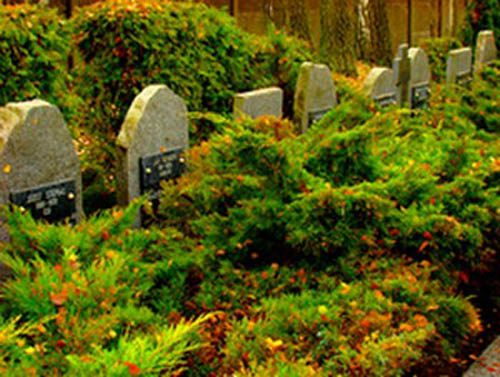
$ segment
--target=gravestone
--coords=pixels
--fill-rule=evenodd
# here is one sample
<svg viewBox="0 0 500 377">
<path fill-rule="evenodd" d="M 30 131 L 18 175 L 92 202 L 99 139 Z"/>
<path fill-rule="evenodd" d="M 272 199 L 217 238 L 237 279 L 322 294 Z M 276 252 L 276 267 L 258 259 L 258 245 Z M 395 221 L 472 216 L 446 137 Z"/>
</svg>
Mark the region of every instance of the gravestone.
<svg viewBox="0 0 500 377">
<path fill-rule="evenodd" d="M 35 219 L 48 221 L 52 223 L 68 221 L 75 224 L 80 218 L 82 211 L 81 184 L 80 165 L 71 136 L 64 120 L 58 108 L 44 101 L 37 100 L 12 104 L 0 109 L 0 204 L 12 203 L 29 212 Z"/>
<path fill-rule="evenodd" d="M 34 219 L 46 221 L 52 223 L 64 222 L 75 223 L 80 220 L 82 212 L 81 183 L 80 164 L 67 126 L 58 108 L 44 101 L 34 100 L 29 102 L 11 103 L 0 109 L 0 205 L 16 204 L 22 211 L 29 211 Z M 0 241 L 5 242 L 9 240 L 8 230 L 1 223 L 5 221 L 0 218 Z M 0 262 L 0 283 L 11 275 L 9 268 Z"/>
<path fill-rule="evenodd" d="M 469 47 L 450 51 L 447 63 L 446 82 L 448 86 L 455 85 L 468 85 L 472 78 L 472 49 Z"/>
<path fill-rule="evenodd" d="M 495 339 L 495 340 L 484 352 L 472 365 L 465 373 L 462 377 L 498 377 L 500 374 L 500 336 Z"/>
<path fill-rule="evenodd" d="M 430 97 L 430 89 L 431 73 L 427 55 L 422 48 L 411 48 L 408 50 L 408 54 L 410 61 L 410 73 L 409 96 L 409 104 L 412 109 L 422 108 L 428 101 Z"/>
<path fill-rule="evenodd" d="M 405 103 L 409 101 L 410 68 L 410 60 L 408 54 L 408 44 L 401 44 L 398 48 L 398 53 L 393 63 L 393 70 L 394 78 L 396 82 L 396 89 L 397 103 L 402 107 Z"/>
<path fill-rule="evenodd" d="M 480 32 L 478 36 L 476 45 L 475 58 L 474 71 L 476 72 L 480 70 L 483 66 L 491 64 L 497 57 L 497 50 L 495 42 L 494 34 L 492 30 L 486 30 Z"/>
<path fill-rule="evenodd" d="M 118 190 L 118 201 L 120 205 L 127 206 L 133 199 L 145 194 L 149 194 L 149 199 L 153 204 L 157 203 L 161 190 L 160 181 L 178 178 L 184 170 L 185 161 L 183 155 L 188 150 L 188 130 L 187 109 L 183 100 L 164 85 L 151 85 L 146 88 L 136 97 L 127 113 L 123 124 L 117 139 L 117 143 L 120 148 L 117 168 Z M 140 219 L 136 225 L 140 226 Z"/>
<path fill-rule="evenodd" d="M 393 72 L 391 69 L 385 68 L 372 68 L 363 85 L 363 88 L 366 94 L 382 107 L 388 106 L 392 104 L 397 104 L 397 89 L 395 83 Z"/>
<path fill-rule="evenodd" d="M 244 116 L 248 116 L 253 119 L 263 116 L 274 116 L 278 118 L 282 116 L 283 98 L 283 89 L 276 87 L 274 87 L 237 94 L 235 97 L 233 111 L 235 119 Z"/>
<path fill-rule="evenodd" d="M 302 63 L 298 79 L 294 99 L 294 119 L 296 123 L 300 125 L 301 132 L 306 132 L 309 127 L 324 116 L 327 112 L 334 108 L 337 104 L 337 98 L 334 84 L 331 72 L 327 66 L 322 64 L 314 64 L 310 62 Z"/>
</svg>

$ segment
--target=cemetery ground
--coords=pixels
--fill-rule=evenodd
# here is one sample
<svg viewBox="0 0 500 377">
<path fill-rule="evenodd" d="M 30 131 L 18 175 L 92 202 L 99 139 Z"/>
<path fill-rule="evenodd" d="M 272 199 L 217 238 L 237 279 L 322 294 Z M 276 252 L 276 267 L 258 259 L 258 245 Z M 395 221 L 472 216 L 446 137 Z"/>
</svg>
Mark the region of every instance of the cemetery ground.
<svg viewBox="0 0 500 377">
<path fill-rule="evenodd" d="M 474 360 L 483 375 L 500 374 L 500 366 L 479 356 L 499 333 L 500 285 L 500 152 L 498 98 L 500 63 L 492 57 L 472 71 L 472 51 L 451 52 L 447 84 L 445 66 L 450 48 L 430 54 L 430 67 L 423 50 L 401 46 L 395 61 L 396 80 L 388 68 L 375 71 L 359 63 L 357 79 L 330 73 L 326 66 L 308 63 L 314 56 L 303 43 L 278 31 L 261 38 L 240 31 L 227 15 L 201 5 L 126 1 L 108 2 L 82 9 L 70 23 L 60 23 L 53 11 L 30 6 L 0 7 L 1 33 L 8 42 L 0 93 L 3 103 L 14 102 L 1 109 L 0 202 L 28 200 L 20 194 L 65 202 L 62 224 L 33 220 L 54 215 L 33 198 L 33 208 L 3 207 L 1 214 L 9 238 L 1 243 L 0 261 L 9 268 L 0 288 L 0 373 L 7 376 L 235 376 L 239 377 L 370 376 L 461 376 Z M 174 179 L 160 183 L 149 178 L 161 174 L 168 165 Z M 63 70 L 71 45 L 74 55 L 74 71 Z M 483 33 L 479 45 L 486 46 L 493 36 Z M 45 176 L 58 185 L 44 190 Z M 401 92 L 400 78 L 406 75 L 407 88 Z"/>
</svg>

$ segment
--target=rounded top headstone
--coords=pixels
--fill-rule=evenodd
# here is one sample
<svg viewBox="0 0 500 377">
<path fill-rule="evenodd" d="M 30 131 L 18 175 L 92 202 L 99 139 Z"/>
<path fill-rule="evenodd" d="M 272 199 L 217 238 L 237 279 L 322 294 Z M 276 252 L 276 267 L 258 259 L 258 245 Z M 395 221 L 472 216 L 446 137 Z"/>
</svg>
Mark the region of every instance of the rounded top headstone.
<svg viewBox="0 0 500 377">
<path fill-rule="evenodd" d="M 492 63 L 497 57 L 497 49 L 495 41 L 494 34 L 492 30 L 485 30 L 480 32 L 477 38 L 476 48 L 475 55 L 475 70 L 479 69 L 484 65 Z"/>
<path fill-rule="evenodd" d="M 396 89 L 394 76 L 392 70 L 388 68 L 378 67 L 372 69 L 366 79 L 363 85 L 364 90 L 370 97 L 374 99 L 381 95 L 395 93 Z"/>
<path fill-rule="evenodd" d="M 325 64 L 317 64 L 310 62 L 304 62 L 301 66 L 297 82 L 294 100 L 294 116 L 295 120 L 301 127 L 301 131 L 305 132 L 309 126 L 312 115 L 325 112 L 333 108 L 337 105 L 337 98 L 332 75 L 330 70 Z"/>
<path fill-rule="evenodd" d="M 410 60 L 411 68 L 410 81 L 411 85 L 426 83 L 430 83 L 431 75 L 430 68 L 427 55 L 423 49 L 414 47 L 415 48 L 410 48 L 408 52 Z"/>
<path fill-rule="evenodd" d="M 42 100 L 34 100 L 18 103 L 10 103 L 0 111 L 0 203 L 8 203 L 10 194 L 15 191 L 27 190 L 68 180 L 74 181 L 77 195 L 77 218 L 81 216 L 81 180 L 80 163 L 70 133 L 58 108 Z"/>
</svg>

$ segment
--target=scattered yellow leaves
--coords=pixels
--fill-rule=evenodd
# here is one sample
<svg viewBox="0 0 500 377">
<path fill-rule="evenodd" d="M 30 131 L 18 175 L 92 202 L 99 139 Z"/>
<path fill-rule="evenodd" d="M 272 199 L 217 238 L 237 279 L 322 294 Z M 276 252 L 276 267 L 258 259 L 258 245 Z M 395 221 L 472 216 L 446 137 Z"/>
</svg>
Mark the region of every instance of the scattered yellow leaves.
<svg viewBox="0 0 500 377">
<path fill-rule="evenodd" d="M 322 305 L 318 306 L 318 312 L 323 315 L 324 313 L 325 315 L 328 311 L 328 308 L 326 306 Z"/>
<path fill-rule="evenodd" d="M 5 166 L 4 164 L 3 171 L 5 174 L 9 174 L 11 171 L 11 165 L 7 164 Z"/>
</svg>

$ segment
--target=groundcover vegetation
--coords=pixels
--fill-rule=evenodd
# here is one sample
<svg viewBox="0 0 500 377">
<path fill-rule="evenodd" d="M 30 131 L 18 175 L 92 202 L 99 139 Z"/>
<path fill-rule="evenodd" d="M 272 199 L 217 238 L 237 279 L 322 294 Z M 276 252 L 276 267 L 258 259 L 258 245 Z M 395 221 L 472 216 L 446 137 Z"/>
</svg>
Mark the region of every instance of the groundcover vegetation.
<svg viewBox="0 0 500 377">
<path fill-rule="evenodd" d="M 268 118 L 236 121 L 218 119 L 221 128 L 189 151 L 189 171 L 176 182 L 165 184 L 159 212 L 148 229 L 131 229 L 134 219 L 144 200 L 91 218 L 74 227 L 38 223 L 17 211 L 2 214 L 8 219 L 12 242 L 2 245 L 1 260 L 12 268 L 12 275 L 2 286 L 0 310 L 0 370 L 12 376 L 40 375 L 53 376 L 156 376 L 382 376 L 427 375 L 431 372 L 457 374 L 468 361 L 468 350 L 483 327 L 479 311 L 463 293 L 475 272 L 484 273 L 498 265 L 500 152 L 496 86 L 500 77 L 497 65 L 486 69 L 469 89 L 437 89 L 429 109 L 415 111 L 393 108 L 382 110 L 352 90 L 344 92 L 342 103 L 302 136 L 289 121 Z"/>
<path fill-rule="evenodd" d="M 0 214 L 7 219 L 11 240 L 1 245 L 0 260 L 11 268 L 11 276 L 0 288 L 0 372 L 10 376 L 226 376 L 251 377 L 460 375 L 485 325 L 476 301 L 482 289 L 475 277 L 498 276 L 500 228 L 500 117 L 498 113 L 499 65 L 488 67 L 467 89 L 435 87 L 430 107 L 420 111 L 377 107 L 345 82 L 337 83 L 342 103 L 302 136 L 289 121 L 269 118 L 236 121 L 226 118 L 233 92 L 279 84 L 291 96 L 300 62 L 310 59 L 310 52 L 281 32 L 261 39 L 239 31 L 228 16 L 201 5 L 119 1 L 82 9 L 71 23 L 64 23 L 46 8 L 16 7 L 4 10 L 0 44 L 6 62 L 0 94 L 3 102 L 40 96 L 61 105 L 79 144 L 87 176 L 87 194 L 99 197 L 113 189 L 109 164 L 114 148 L 111 140 L 140 85 L 163 82 L 185 98 L 191 110 L 193 147 L 189 152 L 189 171 L 176 182 L 165 184 L 159 210 L 147 229 L 132 229 L 139 207 L 149 208 L 144 200 L 94 216 L 73 227 L 38 223 L 16 210 Z M 52 72 L 54 62 L 67 61 L 71 35 L 77 47 L 72 77 Z M 437 63 L 455 41 L 428 42 Z M 442 77 L 442 66 L 434 64 L 434 75 Z"/>
</svg>

